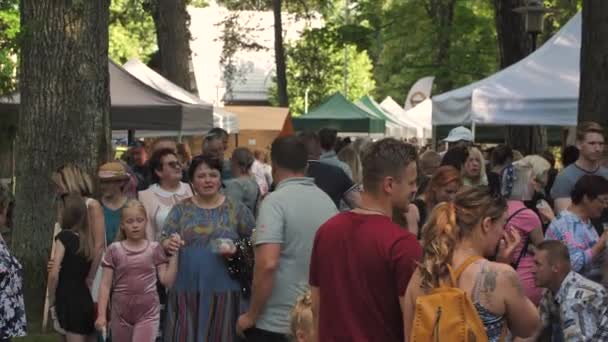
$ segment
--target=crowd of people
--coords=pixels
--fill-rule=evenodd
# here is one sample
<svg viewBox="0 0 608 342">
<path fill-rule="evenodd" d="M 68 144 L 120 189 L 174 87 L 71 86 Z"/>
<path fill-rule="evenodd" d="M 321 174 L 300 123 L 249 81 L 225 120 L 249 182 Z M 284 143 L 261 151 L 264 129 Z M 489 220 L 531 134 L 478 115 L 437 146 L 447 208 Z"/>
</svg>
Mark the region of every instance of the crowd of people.
<svg viewBox="0 0 608 342">
<path fill-rule="evenodd" d="M 556 159 L 551 152 L 524 156 L 504 144 L 485 149 L 474 145 L 472 133 L 465 127 L 454 128 L 445 140 L 448 149 L 442 152 L 421 148 L 395 138 L 342 140 L 334 129 L 276 138 L 267 152 L 238 147 L 228 156 L 228 133 L 214 128 L 204 138 L 201 154 L 193 158 L 188 146 L 163 137 L 148 145 L 136 141 L 120 160 L 104 163 L 93 177 L 72 162 L 60 168 L 51 176 L 59 203 L 58 232 L 49 264 L 48 302 L 54 327 L 68 342 L 95 341 L 101 338 L 117 342 L 174 341 L 268 342 L 363 341 L 608 341 L 608 260 L 605 256 L 608 236 L 608 169 L 603 166 L 604 132 L 600 125 L 590 122 L 578 125 L 575 148 L 564 149 L 561 172 L 555 168 Z M 26 334 L 21 267 L 0 235 L 0 342 Z M 11 194 L 0 187 L 0 227 L 10 225 Z"/>
</svg>

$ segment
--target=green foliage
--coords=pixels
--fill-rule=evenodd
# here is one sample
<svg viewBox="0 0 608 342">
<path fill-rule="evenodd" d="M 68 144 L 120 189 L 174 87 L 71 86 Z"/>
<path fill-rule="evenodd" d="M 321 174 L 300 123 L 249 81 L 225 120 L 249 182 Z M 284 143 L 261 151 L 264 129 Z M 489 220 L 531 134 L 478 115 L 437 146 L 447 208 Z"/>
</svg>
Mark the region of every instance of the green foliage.
<svg viewBox="0 0 608 342">
<path fill-rule="evenodd" d="M 120 64 L 124 63 L 131 58 L 137 58 L 141 60 L 145 63 L 149 60 L 151 54 L 157 49 L 155 28 L 153 20 L 147 11 L 144 10 L 142 0 L 112 0 L 110 5 L 109 48 L 109 54 L 111 59 Z"/>
<path fill-rule="evenodd" d="M 456 1 L 453 26 L 449 34 L 450 46 L 447 62 L 440 65 L 436 64 L 435 59 L 437 44 L 436 39 L 438 32 L 424 6 L 424 0 L 411 0 L 392 3 L 385 10 L 377 43 L 378 55 L 375 67 L 375 75 L 378 86 L 375 93 L 379 99 L 390 95 L 400 103 L 404 101 L 408 91 L 412 84 L 420 78 L 426 76 L 436 76 L 435 94 L 468 84 L 496 72 L 498 65 L 498 53 L 493 8 L 488 0 Z"/>
<path fill-rule="evenodd" d="M 16 75 L 18 48 L 18 42 L 20 27 L 20 18 L 17 0 L 0 1 L 0 96 L 14 91 L 16 84 Z"/>
<path fill-rule="evenodd" d="M 300 39 L 286 47 L 288 90 L 290 98 L 290 111 L 296 115 L 304 113 L 306 92 L 308 88 L 309 110 L 321 103 L 326 98 L 336 92 L 343 92 L 344 72 L 344 45 L 340 41 L 340 35 L 336 27 L 329 25 L 323 28 L 306 30 Z M 373 65 L 366 51 L 358 51 L 354 45 L 347 45 L 348 61 L 348 92 L 347 97 L 351 100 L 355 100 L 373 91 L 375 84 L 372 73 Z M 277 101 L 276 84 L 271 90 L 271 101 L 274 105 Z"/>
</svg>

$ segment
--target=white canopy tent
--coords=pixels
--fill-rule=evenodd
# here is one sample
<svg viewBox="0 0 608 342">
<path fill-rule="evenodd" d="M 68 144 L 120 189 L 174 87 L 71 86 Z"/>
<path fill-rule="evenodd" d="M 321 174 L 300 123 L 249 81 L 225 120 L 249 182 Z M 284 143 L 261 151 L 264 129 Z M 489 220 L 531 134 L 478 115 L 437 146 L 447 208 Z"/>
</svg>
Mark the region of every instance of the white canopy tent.
<svg viewBox="0 0 608 342">
<path fill-rule="evenodd" d="M 389 96 L 380 103 L 380 107 L 393 119 L 400 123 L 404 126 L 408 128 L 408 138 L 413 137 L 424 138 L 424 128 L 420 124 L 413 120 L 407 117 L 406 112 L 393 98 Z"/>
<path fill-rule="evenodd" d="M 186 103 L 193 104 L 201 104 L 211 106 L 211 105 L 189 92 L 168 80 L 153 70 L 137 59 L 131 59 L 122 66 L 125 70 L 142 82 L 160 92 Z M 213 107 L 213 126 L 225 129 L 230 134 L 239 132 L 238 118 L 236 115 L 218 107 Z M 138 135 L 143 136 L 149 135 L 148 132 L 138 132 Z M 196 132 L 203 135 L 206 132 Z M 153 136 L 157 132 L 150 132 Z"/>
<path fill-rule="evenodd" d="M 538 50 L 519 62 L 487 78 L 464 87 L 436 96 L 432 98 L 432 125 L 458 125 L 467 124 L 496 125 L 540 125 L 573 126 L 577 121 L 580 71 L 581 25 L 583 21 L 579 12 L 553 37 Z"/>
</svg>

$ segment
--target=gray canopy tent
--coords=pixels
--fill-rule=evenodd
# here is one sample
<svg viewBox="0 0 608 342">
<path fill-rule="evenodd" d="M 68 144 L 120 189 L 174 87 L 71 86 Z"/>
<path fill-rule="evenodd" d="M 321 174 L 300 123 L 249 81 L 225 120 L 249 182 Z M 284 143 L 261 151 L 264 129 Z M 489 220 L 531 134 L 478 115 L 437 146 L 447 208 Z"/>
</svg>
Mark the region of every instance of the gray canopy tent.
<svg viewBox="0 0 608 342">
<path fill-rule="evenodd" d="M 142 130 L 163 131 L 165 135 L 193 135 L 210 130 L 213 126 L 213 106 L 204 104 L 192 104 L 181 101 L 158 91 L 142 82 L 111 60 L 109 64 L 111 105 L 110 118 L 112 130 Z M 0 117 L 16 118 L 21 100 L 18 92 L 8 96 L 0 97 Z"/>
</svg>

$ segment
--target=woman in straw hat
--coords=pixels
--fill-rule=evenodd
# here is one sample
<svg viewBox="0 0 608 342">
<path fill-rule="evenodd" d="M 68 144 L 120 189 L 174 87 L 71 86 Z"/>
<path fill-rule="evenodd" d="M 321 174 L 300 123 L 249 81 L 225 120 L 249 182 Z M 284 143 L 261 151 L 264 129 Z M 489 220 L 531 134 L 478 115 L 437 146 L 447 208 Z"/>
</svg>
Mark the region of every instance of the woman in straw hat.
<svg viewBox="0 0 608 342">
<path fill-rule="evenodd" d="M 124 192 L 124 188 L 130 178 L 126 171 L 125 167 L 120 162 L 110 162 L 102 165 L 99 169 L 98 175 L 100 184 L 100 188 L 101 202 L 105 224 L 105 233 L 106 245 L 113 242 L 119 229 L 120 221 L 120 211 L 126 203 L 128 198 Z"/>
</svg>

